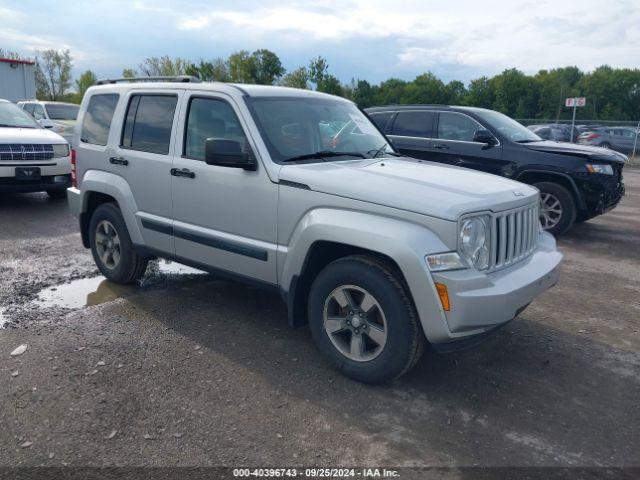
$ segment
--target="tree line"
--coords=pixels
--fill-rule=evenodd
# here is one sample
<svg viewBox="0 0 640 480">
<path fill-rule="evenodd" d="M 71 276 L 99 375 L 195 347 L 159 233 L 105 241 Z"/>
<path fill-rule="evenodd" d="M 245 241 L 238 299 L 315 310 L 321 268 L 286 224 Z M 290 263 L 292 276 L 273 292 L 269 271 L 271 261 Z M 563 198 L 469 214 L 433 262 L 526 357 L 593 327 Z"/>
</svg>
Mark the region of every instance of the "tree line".
<svg viewBox="0 0 640 480">
<path fill-rule="evenodd" d="M 363 108 L 377 105 L 426 103 L 476 106 L 493 109 L 519 119 L 571 119 L 571 110 L 563 106 L 566 97 L 587 96 L 587 106 L 577 110 L 578 119 L 615 120 L 640 120 L 640 69 L 614 68 L 605 65 L 587 73 L 574 66 L 539 71 L 531 76 L 517 69 L 508 69 L 491 77 L 484 76 L 470 81 L 467 85 L 457 79 L 446 83 L 429 71 L 409 81 L 396 78 L 390 78 L 377 84 L 355 78 L 347 83 L 341 82 L 330 70 L 327 60 L 321 56 L 311 59 L 309 64 L 287 72 L 277 54 L 267 49 L 259 49 L 253 52 L 242 50 L 225 57 L 193 60 L 166 56 L 145 58 L 137 67 L 123 69 L 122 77 L 194 75 L 204 81 L 213 81 L 275 85 L 311 89 L 349 98 Z M 38 98 L 79 102 L 87 88 L 97 81 L 95 74 L 90 70 L 85 71 L 72 83 L 72 58 L 68 50 L 44 50 L 36 53 L 36 84 Z M 17 54 L 5 51 L 6 56 Z"/>
</svg>

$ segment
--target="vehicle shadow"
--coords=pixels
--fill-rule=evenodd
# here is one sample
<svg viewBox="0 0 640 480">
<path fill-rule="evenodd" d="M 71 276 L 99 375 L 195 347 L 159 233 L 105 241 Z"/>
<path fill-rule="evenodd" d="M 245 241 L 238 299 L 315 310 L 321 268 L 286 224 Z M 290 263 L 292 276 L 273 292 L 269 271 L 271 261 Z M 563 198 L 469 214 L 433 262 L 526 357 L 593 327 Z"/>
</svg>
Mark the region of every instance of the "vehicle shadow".
<svg viewBox="0 0 640 480">
<path fill-rule="evenodd" d="M 299 402 L 311 402 L 323 411 L 327 422 L 348 425 L 349 432 L 367 436 L 369 443 L 384 445 L 388 461 L 398 464 L 430 463 L 426 453 L 464 465 L 617 465 L 640 463 L 640 453 L 634 446 L 640 442 L 637 426 L 640 420 L 636 402 L 640 392 L 640 358 L 636 355 L 552 327 L 526 313 L 479 347 L 471 351 L 442 355 L 429 351 L 409 374 L 390 385 L 367 386 L 346 378 L 329 368 L 317 352 L 307 328 L 291 330 L 287 325 L 284 305 L 276 295 L 209 277 L 192 281 L 162 296 L 144 295 L 130 299 L 135 305 L 180 334 L 203 346 L 213 355 L 222 357 L 257 376 Z"/>
</svg>

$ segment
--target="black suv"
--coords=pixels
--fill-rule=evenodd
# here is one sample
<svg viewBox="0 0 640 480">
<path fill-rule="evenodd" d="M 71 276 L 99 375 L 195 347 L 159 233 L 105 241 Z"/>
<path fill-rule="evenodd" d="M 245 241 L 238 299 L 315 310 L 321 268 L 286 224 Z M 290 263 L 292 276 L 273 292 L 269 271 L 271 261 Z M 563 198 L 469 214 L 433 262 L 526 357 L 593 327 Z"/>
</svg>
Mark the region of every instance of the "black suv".
<svg viewBox="0 0 640 480">
<path fill-rule="evenodd" d="M 576 221 L 583 221 L 611 210 L 618 204 L 624 194 L 622 170 L 627 157 L 620 153 L 600 148 L 544 140 L 518 122 L 498 112 L 480 108 L 431 105 L 408 105 L 369 108 L 366 112 L 400 152 L 411 157 L 479 170 L 514 179 L 537 187 L 541 192 L 540 220 L 544 229 L 556 235 L 566 232 Z"/>
</svg>

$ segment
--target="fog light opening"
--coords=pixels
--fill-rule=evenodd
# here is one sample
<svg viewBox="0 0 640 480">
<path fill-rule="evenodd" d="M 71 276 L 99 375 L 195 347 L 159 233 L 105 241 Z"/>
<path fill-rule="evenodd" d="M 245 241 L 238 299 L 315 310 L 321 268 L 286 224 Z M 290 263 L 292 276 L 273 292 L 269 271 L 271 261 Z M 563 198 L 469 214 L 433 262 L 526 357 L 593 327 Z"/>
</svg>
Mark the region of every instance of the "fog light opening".
<svg viewBox="0 0 640 480">
<path fill-rule="evenodd" d="M 450 311 L 450 302 L 446 285 L 443 284 L 436 281 L 435 285 L 444 311 Z"/>
</svg>

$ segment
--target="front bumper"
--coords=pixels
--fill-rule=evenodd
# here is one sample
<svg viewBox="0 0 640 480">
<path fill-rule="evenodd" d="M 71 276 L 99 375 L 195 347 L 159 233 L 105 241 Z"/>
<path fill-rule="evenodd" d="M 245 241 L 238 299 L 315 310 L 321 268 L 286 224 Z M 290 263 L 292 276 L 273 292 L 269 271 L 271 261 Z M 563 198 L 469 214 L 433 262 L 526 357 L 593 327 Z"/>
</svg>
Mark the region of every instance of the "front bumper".
<svg viewBox="0 0 640 480">
<path fill-rule="evenodd" d="M 60 175 L 42 176 L 40 179 L 32 181 L 16 180 L 15 177 L 0 177 L 0 193 L 21 193 L 47 191 L 60 190 L 68 188 L 71 184 L 71 174 L 65 175 Z"/>
<path fill-rule="evenodd" d="M 539 233 L 537 250 L 528 258 L 502 270 L 488 274 L 471 270 L 467 270 L 433 273 L 433 280 L 447 286 L 451 306 L 450 311 L 445 312 L 448 328 L 451 333 L 450 341 L 467 341 L 470 337 L 484 334 L 513 319 L 530 303 L 538 296 L 557 282 L 562 254 L 557 250 L 554 238 L 549 233 Z"/>
</svg>

